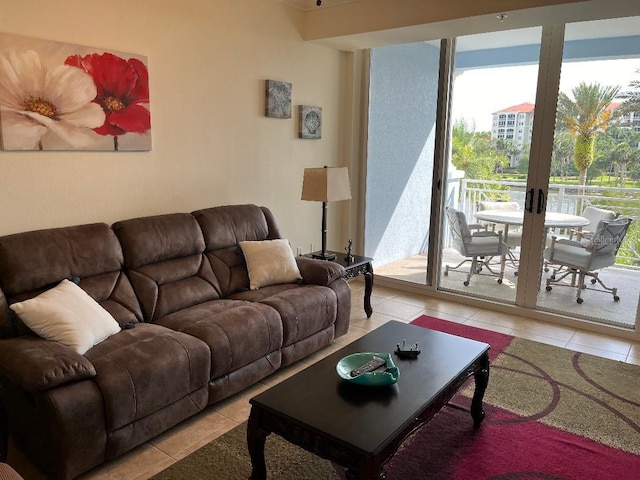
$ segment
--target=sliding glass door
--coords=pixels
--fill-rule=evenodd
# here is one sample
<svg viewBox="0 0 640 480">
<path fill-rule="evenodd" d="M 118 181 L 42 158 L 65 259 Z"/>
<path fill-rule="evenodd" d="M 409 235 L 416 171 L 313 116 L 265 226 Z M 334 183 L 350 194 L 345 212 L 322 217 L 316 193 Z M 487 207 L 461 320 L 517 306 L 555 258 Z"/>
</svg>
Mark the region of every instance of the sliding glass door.
<svg viewBox="0 0 640 480">
<path fill-rule="evenodd" d="M 585 319 L 630 328 L 636 324 L 637 308 L 640 296 L 640 256 L 638 246 L 638 219 L 640 206 L 640 16 L 567 24 L 561 48 L 563 53 L 556 115 L 557 121 L 553 142 L 546 206 L 546 211 L 581 217 L 588 224 L 549 228 L 546 238 L 546 258 L 535 298 L 537 308 Z M 594 244 L 617 242 L 613 230 L 617 217 L 622 224 L 627 216 L 632 222 L 619 247 L 601 248 Z M 582 246 L 588 247 L 590 264 L 582 270 L 589 273 L 583 280 L 570 265 L 579 264 L 586 252 Z M 611 229 L 601 229 L 602 236 L 596 233 L 599 220 L 613 221 Z"/>
<path fill-rule="evenodd" d="M 444 178 L 447 187 L 444 200 L 439 289 L 513 304 L 516 300 L 527 178 L 532 135 L 542 27 L 458 37 L 456 41 L 452 91 L 450 156 Z"/>
<path fill-rule="evenodd" d="M 429 42 L 372 49 L 371 54 L 366 173 L 365 255 L 375 258 L 376 276 L 453 294 L 632 329 L 635 328 L 640 295 L 640 260 L 636 222 L 640 207 L 640 24 L 637 17 L 528 28 L 462 36 L 446 42 Z M 587 243 L 596 226 L 585 211 L 589 207 L 633 220 L 621 246 L 610 259 L 590 271 L 585 283 L 580 284 L 579 271 L 548 258 L 553 239 Z M 579 108 L 593 105 L 596 98 L 602 103 L 589 132 L 585 131 L 586 113 Z M 617 290 L 593 291 L 602 283 Z M 444 73 L 445 58 L 451 58 L 451 70 Z M 559 282 L 563 274 L 568 287 Z"/>
</svg>

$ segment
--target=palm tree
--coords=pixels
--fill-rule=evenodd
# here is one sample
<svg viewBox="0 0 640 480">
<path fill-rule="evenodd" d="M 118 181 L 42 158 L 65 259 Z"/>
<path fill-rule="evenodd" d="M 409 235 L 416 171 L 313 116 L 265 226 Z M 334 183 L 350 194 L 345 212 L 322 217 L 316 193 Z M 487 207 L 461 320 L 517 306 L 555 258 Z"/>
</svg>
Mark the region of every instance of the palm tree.
<svg viewBox="0 0 640 480">
<path fill-rule="evenodd" d="M 624 99 L 623 106 L 625 112 L 640 112 L 640 78 L 635 80 L 631 80 L 629 84 L 630 90 L 625 91 L 620 94 L 620 98 Z M 640 68 L 635 72 L 640 75 Z"/>
<path fill-rule="evenodd" d="M 499 157 L 503 159 L 503 161 L 496 164 L 496 171 L 502 173 L 502 169 L 504 165 L 509 165 L 517 159 L 523 150 L 511 141 L 504 138 L 497 138 L 491 141 L 491 147 Z"/>
<path fill-rule="evenodd" d="M 494 173 L 496 164 L 503 164 L 508 160 L 505 156 L 500 157 L 491 149 L 489 137 L 491 133 L 485 132 L 475 132 L 475 126 L 473 123 L 469 124 L 463 119 L 459 119 L 453 124 L 452 141 L 452 163 L 456 168 L 465 172 L 467 178 L 476 179 L 490 179 L 495 177 Z"/>
<path fill-rule="evenodd" d="M 557 119 L 559 129 L 567 131 L 575 137 L 574 162 L 579 172 L 579 185 L 586 185 L 587 170 L 594 160 L 594 148 L 595 138 L 599 132 L 603 132 L 607 127 L 612 117 L 612 112 L 609 106 L 620 90 L 620 86 L 603 86 L 598 83 L 588 84 L 582 82 L 572 89 L 573 100 L 563 92 L 559 92 Z"/>
<path fill-rule="evenodd" d="M 567 168 L 574 154 L 574 145 L 575 143 L 572 136 L 567 131 L 557 133 L 554 139 L 551 162 L 552 166 L 552 172 L 560 177 L 563 181 L 567 175 Z"/>
</svg>

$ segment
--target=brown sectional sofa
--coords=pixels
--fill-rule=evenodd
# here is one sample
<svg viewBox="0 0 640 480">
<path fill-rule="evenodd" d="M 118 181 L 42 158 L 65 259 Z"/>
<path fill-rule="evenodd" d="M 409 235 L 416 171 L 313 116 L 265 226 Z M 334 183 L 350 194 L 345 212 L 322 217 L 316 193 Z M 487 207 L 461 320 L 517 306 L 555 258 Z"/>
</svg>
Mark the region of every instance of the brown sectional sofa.
<svg viewBox="0 0 640 480">
<path fill-rule="evenodd" d="M 336 337 L 348 332 L 351 295 L 341 266 L 328 262 L 297 257 L 302 281 L 249 290 L 248 270 L 238 242 L 282 238 L 270 210 L 253 205 L 237 205 L 120 221 L 113 225 L 93 224 L 30 232 L 0 237 L 0 395 L 5 408 L 11 434 L 21 450 L 51 478 L 72 478 L 129 450 L 204 409 L 327 345 Z M 125 327 L 82 355 L 67 346 L 35 336 L 8 307 L 12 303 L 32 298 L 65 279 L 72 279 Z"/>
</svg>

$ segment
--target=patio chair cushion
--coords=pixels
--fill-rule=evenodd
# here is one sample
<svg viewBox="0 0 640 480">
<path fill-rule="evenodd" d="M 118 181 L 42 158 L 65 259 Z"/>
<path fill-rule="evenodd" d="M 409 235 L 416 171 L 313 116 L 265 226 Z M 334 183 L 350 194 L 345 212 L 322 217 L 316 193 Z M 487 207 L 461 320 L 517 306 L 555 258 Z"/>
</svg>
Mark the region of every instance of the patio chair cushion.
<svg viewBox="0 0 640 480">
<path fill-rule="evenodd" d="M 553 257 L 551 257 L 552 252 L 551 248 L 546 248 L 544 252 L 545 259 L 554 263 L 571 266 L 577 269 L 586 269 L 588 265 L 590 270 L 597 270 L 614 264 L 616 257 L 613 253 L 602 255 L 596 255 L 592 257 L 591 252 L 578 242 L 571 242 L 562 240 L 556 242 L 553 248 Z M 591 265 L 588 264 L 591 259 Z"/>
<path fill-rule="evenodd" d="M 484 235 L 473 235 L 470 242 L 466 243 L 466 249 L 467 255 L 483 255 L 487 256 L 492 255 L 504 255 L 508 253 L 508 247 L 505 243 L 500 241 L 500 236 L 496 234 L 490 235 Z"/>
<path fill-rule="evenodd" d="M 584 235 L 585 234 L 589 235 L 595 233 L 599 227 L 599 223 L 603 220 L 614 220 L 617 216 L 616 212 L 606 209 L 602 209 L 597 207 L 591 206 L 587 206 L 581 215 L 590 221 L 589 225 L 582 227 L 581 231 L 577 233 Z"/>
<path fill-rule="evenodd" d="M 487 210 L 494 210 L 515 211 L 520 210 L 518 202 L 510 202 L 488 201 L 479 201 L 478 204 L 478 211 Z"/>
</svg>

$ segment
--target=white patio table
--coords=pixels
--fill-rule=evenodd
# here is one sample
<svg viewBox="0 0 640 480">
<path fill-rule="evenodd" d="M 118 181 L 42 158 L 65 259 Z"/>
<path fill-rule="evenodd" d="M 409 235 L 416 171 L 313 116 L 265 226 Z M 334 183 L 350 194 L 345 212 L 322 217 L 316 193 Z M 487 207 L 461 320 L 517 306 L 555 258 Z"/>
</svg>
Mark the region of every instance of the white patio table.
<svg viewBox="0 0 640 480">
<path fill-rule="evenodd" d="M 508 231 L 510 225 L 522 225 L 524 222 L 524 210 L 507 211 L 501 210 L 485 210 L 476 212 L 475 216 L 478 220 L 505 225 L 504 242 L 508 244 Z M 546 212 L 545 217 L 545 233 L 552 228 L 569 228 L 585 226 L 589 225 L 590 221 L 586 218 L 581 216 L 554 212 Z"/>
<path fill-rule="evenodd" d="M 524 210 L 518 210 L 510 211 L 502 210 L 486 210 L 476 212 L 475 216 L 478 220 L 505 225 L 505 229 L 503 237 L 505 243 L 508 245 L 509 226 L 516 225 L 522 225 L 524 222 Z M 576 215 L 553 212 L 546 212 L 545 217 L 545 242 L 550 228 L 571 228 L 587 226 L 591 223 L 587 218 Z M 518 260 L 510 249 L 506 259 L 517 269 Z M 516 269 L 515 275 L 518 274 Z"/>
</svg>

